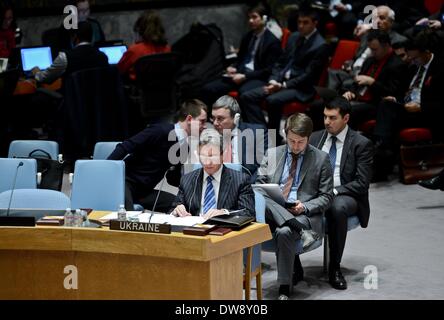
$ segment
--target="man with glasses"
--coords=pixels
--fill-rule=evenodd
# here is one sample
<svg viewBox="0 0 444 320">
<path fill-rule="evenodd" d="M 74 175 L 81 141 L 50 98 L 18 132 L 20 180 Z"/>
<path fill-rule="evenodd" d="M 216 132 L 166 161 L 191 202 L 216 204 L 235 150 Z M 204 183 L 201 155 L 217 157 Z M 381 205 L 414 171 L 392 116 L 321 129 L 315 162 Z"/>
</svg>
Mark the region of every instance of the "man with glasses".
<svg viewBox="0 0 444 320">
<path fill-rule="evenodd" d="M 215 128 L 224 138 L 225 149 L 223 159 L 225 163 L 237 163 L 241 164 L 244 172 L 251 176 L 251 182 L 254 183 L 256 179 L 256 172 L 268 147 L 268 132 L 266 127 L 262 125 L 242 122 L 240 116 L 241 111 L 238 102 L 230 96 L 224 95 L 217 100 L 213 105 L 212 110 L 212 121 Z"/>
<path fill-rule="evenodd" d="M 125 206 L 128 210 L 132 208 L 134 202 L 140 204 L 145 208 L 152 209 L 158 191 L 153 188 L 166 176 L 171 185 L 177 185 L 180 178 L 180 170 L 169 172 L 169 168 L 179 162 L 176 150 L 183 150 L 182 146 L 188 149 L 189 139 L 192 135 L 197 137 L 205 128 L 207 116 L 207 108 L 204 103 L 196 99 L 184 101 L 178 113 L 178 121 L 174 124 L 163 122 L 156 122 L 148 125 L 147 128 L 122 143 L 118 144 L 113 152 L 107 159 L 112 160 L 125 160 L 126 168 L 126 195 Z M 161 192 L 155 210 L 162 212 L 166 212 L 176 196 L 167 192 Z M 178 144 L 180 148 L 174 148 Z"/>
<path fill-rule="evenodd" d="M 208 219 L 212 217 L 227 214 L 231 211 L 238 210 L 244 210 L 239 214 L 255 216 L 255 203 L 253 190 L 249 182 L 249 177 L 241 172 L 236 171 L 223 166 L 223 138 L 215 129 L 207 129 L 202 132 L 199 143 L 199 158 L 202 165 L 202 169 L 193 171 L 183 176 L 180 183 L 178 194 L 172 206 L 171 214 L 182 217 L 193 215 L 199 215 Z"/>
</svg>

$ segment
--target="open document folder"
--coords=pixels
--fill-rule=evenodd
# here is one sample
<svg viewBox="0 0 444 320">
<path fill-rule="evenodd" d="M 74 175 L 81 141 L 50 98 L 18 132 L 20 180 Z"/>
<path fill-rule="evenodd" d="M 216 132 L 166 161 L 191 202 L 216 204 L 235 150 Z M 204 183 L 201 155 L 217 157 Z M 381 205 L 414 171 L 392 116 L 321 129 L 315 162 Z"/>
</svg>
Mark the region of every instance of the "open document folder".
<svg viewBox="0 0 444 320">
<path fill-rule="evenodd" d="M 198 216 L 194 216 L 178 217 L 172 215 L 159 213 L 154 213 L 151 219 L 150 223 L 168 224 L 178 226 L 191 226 L 202 223 L 206 220 L 202 217 Z M 139 222 L 148 223 L 151 215 L 150 213 L 143 213 L 140 211 L 127 211 L 127 217 L 130 221 L 132 219 L 138 218 Z M 111 212 L 111 213 L 99 219 L 102 223 L 106 223 L 110 220 L 117 220 L 117 212 Z"/>
</svg>

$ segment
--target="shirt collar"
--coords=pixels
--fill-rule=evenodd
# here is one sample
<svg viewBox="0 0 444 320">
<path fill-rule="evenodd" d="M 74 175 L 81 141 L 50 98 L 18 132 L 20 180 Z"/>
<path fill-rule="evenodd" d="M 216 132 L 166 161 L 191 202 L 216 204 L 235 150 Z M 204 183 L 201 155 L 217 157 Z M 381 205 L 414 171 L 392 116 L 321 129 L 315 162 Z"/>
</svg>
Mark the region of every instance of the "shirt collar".
<svg viewBox="0 0 444 320">
<path fill-rule="evenodd" d="M 290 156 L 291 156 L 292 152 L 290 148 L 290 146 L 289 148 L 287 144 L 287 155 Z M 299 155 L 299 157 L 304 156 L 306 152 L 308 145 Z"/>
<path fill-rule="evenodd" d="M 317 31 L 316 27 L 309 35 L 305 36 L 305 39 L 308 41 Z"/>
<path fill-rule="evenodd" d="M 224 166 L 222 165 L 217 172 L 212 175 L 215 181 L 217 181 L 219 184 L 221 181 L 222 170 Z M 203 170 L 204 174 L 204 180 L 205 182 L 207 178 L 209 175 L 204 171 L 206 170 Z"/>
<path fill-rule="evenodd" d="M 434 54 L 432 52 L 431 58 L 428 63 L 424 65 L 424 67 L 427 71 L 429 67 L 434 58 Z"/>
<path fill-rule="evenodd" d="M 337 140 L 341 141 L 340 142 L 344 143 L 348 130 L 348 125 L 346 125 L 344 129 L 338 134 L 336 136 Z M 329 132 L 327 138 L 326 142 L 332 136 Z"/>
<path fill-rule="evenodd" d="M 179 143 L 182 143 L 186 141 L 188 137 L 188 136 L 184 129 L 181 128 L 179 123 L 177 123 L 174 125 L 174 129 Z"/>
</svg>

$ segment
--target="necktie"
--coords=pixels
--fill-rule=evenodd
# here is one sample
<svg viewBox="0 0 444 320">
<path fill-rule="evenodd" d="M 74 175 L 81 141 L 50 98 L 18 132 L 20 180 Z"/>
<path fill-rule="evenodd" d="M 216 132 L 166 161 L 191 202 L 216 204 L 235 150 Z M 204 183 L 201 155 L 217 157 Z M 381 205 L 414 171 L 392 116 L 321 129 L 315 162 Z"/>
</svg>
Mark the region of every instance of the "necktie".
<svg viewBox="0 0 444 320">
<path fill-rule="evenodd" d="M 336 160 L 336 156 L 337 152 L 336 145 L 337 137 L 335 136 L 331 136 L 331 141 L 332 143 L 329 152 L 330 163 L 332 168 L 332 173 L 334 173 L 335 166 Z"/>
<path fill-rule="evenodd" d="M 416 78 L 412 85 L 410 86 L 408 91 L 406 94 L 405 98 L 405 102 L 409 102 L 411 100 L 410 97 L 410 96 L 414 89 L 419 88 L 423 78 L 425 71 L 426 70 L 424 66 L 420 66 L 420 68 L 419 70 Z"/>
<path fill-rule="evenodd" d="M 212 181 L 215 178 L 212 176 L 208 176 L 207 179 L 207 184 L 205 193 L 204 198 L 204 207 L 203 214 L 205 214 L 211 209 L 215 209 L 216 207 L 216 199 Z"/>
<path fill-rule="evenodd" d="M 295 176 L 297 167 L 298 160 L 298 156 L 296 154 L 292 153 L 291 152 L 292 159 L 292 163 L 291 163 L 289 175 L 283 189 L 283 195 L 285 199 L 288 199 Z"/>
</svg>

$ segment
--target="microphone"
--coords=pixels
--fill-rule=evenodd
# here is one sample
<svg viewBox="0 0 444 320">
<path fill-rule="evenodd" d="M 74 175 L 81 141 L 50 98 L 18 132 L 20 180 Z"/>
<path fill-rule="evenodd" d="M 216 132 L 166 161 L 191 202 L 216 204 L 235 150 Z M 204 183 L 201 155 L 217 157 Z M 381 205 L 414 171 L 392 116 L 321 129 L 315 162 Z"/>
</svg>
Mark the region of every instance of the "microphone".
<svg viewBox="0 0 444 320">
<path fill-rule="evenodd" d="M 175 166 L 170 166 L 165 172 L 163 176 L 161 184 L 159 189 L 157 193 L 157 194 L 153 207 L 151 211 L 150 217 L 148 222 L 149 224 L 151 220 L 155 210 L 160 193 L 162 190 L 163 185 L 167 174 L 169 173 L 167 172 L 171 172 L 175 170 Z"/>
<path fill-rule="evenodd" d="M 7 210 L 6 216 L 9 217 L 9 214 L 12 201 L 13 195 L 16 185 L 16 181 L 19 169 L 19 168 L 23 166 L 25 164 L 21 161 L 20 161 L 17 166 L 16 168 L 14 177 L 11 189 L 11 194 L 9 200 L 9 202 Z"/>
</svg>

